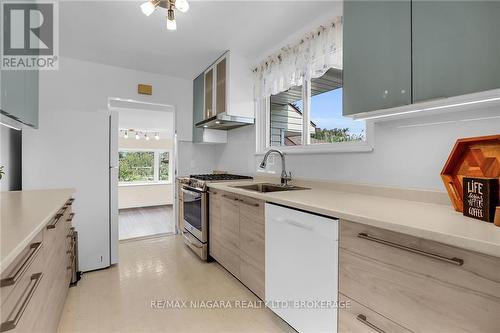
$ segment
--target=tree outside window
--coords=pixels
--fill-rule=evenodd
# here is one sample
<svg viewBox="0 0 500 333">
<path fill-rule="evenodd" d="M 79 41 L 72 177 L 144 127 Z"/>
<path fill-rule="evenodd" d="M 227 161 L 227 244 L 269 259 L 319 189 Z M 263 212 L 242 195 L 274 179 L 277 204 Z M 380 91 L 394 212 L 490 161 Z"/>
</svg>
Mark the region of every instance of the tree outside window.
<svg viewBox="0 0 500 333">
<path fill-rule="evenodd" d="M 119 183 L 141 183 L 164 182 L 170 180 L 170 153 L 165 151 L 142 151 L 124 150 L 119 152 Z"/>
</svg>

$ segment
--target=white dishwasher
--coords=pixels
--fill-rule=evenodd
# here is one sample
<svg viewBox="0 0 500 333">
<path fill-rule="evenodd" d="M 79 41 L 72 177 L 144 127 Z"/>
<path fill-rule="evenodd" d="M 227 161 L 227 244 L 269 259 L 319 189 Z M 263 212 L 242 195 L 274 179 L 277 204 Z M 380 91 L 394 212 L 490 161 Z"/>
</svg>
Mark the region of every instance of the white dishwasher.
<svg viewBox="0 0 500 333">
<path fill-rule="evenodd" d="M 300 333 L 337 332 L 338 273 L 338 220 L 317 215 L 277 205 L 266 203 L 265 208 L 265 296 L 268 307 Z"/>
</svg>

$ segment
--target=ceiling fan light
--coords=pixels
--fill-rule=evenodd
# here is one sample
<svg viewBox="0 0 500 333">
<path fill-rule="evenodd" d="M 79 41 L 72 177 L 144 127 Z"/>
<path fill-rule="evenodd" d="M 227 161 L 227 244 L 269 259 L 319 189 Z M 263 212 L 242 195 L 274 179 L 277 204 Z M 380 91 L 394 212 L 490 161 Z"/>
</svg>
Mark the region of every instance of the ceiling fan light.
<svg viewBox="0 0 500 333">
<path fill-rule="evenodd" d="M 180 12 L 184 13 L 188 11 L 189 9 L 189 4 L 187 0 L 176 0 L 175 5 L 175 6 Z"/>
<path fill-rule="evenodd" d="M 155 10 L 158 3 L 157 1 L 146 1 L 140 5 L 141 10 L 146 16 L 150 16 Z"/>
<path fill-rule="evenodd" d="M 167 30 L 171 30 L 173 31 L 177 30 L 177 26 L 176 23 L 173 9 L 169 9 L 168 11 L 167 20 Z"/>
</svg>

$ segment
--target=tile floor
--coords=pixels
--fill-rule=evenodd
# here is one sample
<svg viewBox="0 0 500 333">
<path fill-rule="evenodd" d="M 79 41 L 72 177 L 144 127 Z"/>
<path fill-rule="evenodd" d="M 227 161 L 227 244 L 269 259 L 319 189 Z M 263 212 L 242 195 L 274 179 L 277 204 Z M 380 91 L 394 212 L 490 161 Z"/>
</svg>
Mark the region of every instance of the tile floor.
<svg viewBox="0 0 500 333">
<path fill-rule="evenodd" d="M 146 207 L 125 209 L 119 210 L 119 239 L 123 240 L 155 235 L 175 232 L 174 215 L 172 205 L 165 205 L 167 206 Z"/>
<path fill-rule="evenodd" d="M 244 332 L 296 332 L 268 309 L 156 309 L 151 309 L 151 300 L 216 301 L 226 300 L 257 301 L 257 297 L 216 262 L 203 263 L 185 247 L 181 236 L 172 235 L 151 239 L 120 243 L 120 263 L 108 269 L 86 273 L 76 287 L 70 288 L 60 323 L 58 332 L 229 332 L 233 333 Z"/>
</svg>

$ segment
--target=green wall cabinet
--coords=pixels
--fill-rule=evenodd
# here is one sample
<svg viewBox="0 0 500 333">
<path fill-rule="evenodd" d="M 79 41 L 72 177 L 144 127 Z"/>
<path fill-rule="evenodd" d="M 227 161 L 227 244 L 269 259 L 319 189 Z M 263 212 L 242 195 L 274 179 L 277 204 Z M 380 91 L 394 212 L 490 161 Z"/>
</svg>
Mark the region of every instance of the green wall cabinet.
<svg viewBox="0 0 500 333">
<path fill-rule="evenodd" d="M 407 105 L 413 103 L 500 88 L 500 1 L 438 1 L 403 0 L 399 1 L 344 1 L 343 73 L 344 97 L 343 115 L 350 115 Z"/>
<path fill-rule="evenodd" d="M 1 84 L 0 88 L 1 94 L 0 105 L 3 114 L 20 122 L 31 127 L 38 128 L 39 98 L 39 72 L 31 70 L 2 70 L 0 76 Z"/>
<path fill-rule="evenodd" d="M 493 89 L 500 88 L 500 1 L 412 1 L 412 36 L 413 58 L 413 102 L 449 97 Z"/>
<path fill-rule="evenodd" d="M 344 1 L 343 74 L 343 114 L 348 115 L 405 105 L 411 103 L 411 0 L 403 1 Z"/>
<path fill-rule="evenodd" d="M 198 128 L 194 125 L 197 123 L 204 120 L 204 96 L 205 92 L 204 85 L 205 87 L 204 72 L 194 79 L 193 84 L 193 142 L 198 143 L 203 142 L 203 128 Z"/>
</svg>

